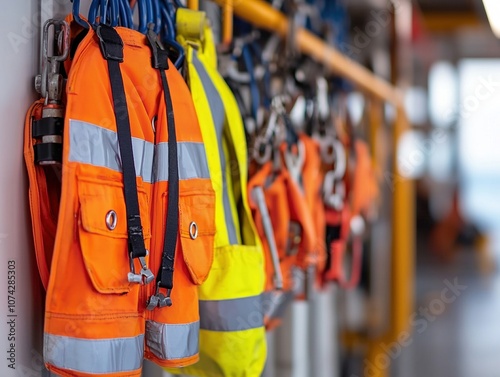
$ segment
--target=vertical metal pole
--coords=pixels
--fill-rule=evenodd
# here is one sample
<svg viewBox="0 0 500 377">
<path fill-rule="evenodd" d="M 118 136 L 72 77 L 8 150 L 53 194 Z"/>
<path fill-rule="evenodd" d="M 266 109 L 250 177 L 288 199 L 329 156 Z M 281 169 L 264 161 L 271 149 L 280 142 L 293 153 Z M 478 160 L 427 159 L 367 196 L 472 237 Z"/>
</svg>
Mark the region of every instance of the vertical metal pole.
<svg viewBox="0 0 500 377">
<path fill-rule="evenodd" d="M 310 341 L 310 359 L 311 367 L 310 371 L 307 375 L 313 377 L 339 377 L 340 368 L 339 357 L 339 342 L 340 336 L 338 332 L 337 303 L 337 294 L 338 288 L 332 285 L 328 285 L 323 292 L 319 292 L 310 300 L 309 317 Z"/>
<path fill-rule="evenodd" d="M 308 307 L 309 305 L 307 301 L 303 300 L 299 301 L 295 301 L 292 305 L 292 372 L 291 377 L 302 377 L 310 375 L 309 344 L 308 327 Z"/>
<path fill-rule="evenodd" d="M 197 0 L 187 0 L 187 7 L 192 10 L 198 10 L 199 8 L 199 1 Z"/>
<path fill-rule="evenodd" d="M 370 346 L 366 362 L 366 377 L 381 377 L 388 376 L 390 364 L 394 361 L 389 358 L 383 346 L 397 341 L 400 335 L 407 331 L 414 304 L 414 292 L 415 238 L 415 219 L 414 184 L 412 180 L 402 177 L 399 171 L 397 159 L 399 142 L 402 136 L 409 128 L 409 124 L 403 108 L 398 108 L 394 131 L 394 141 L 393 188 L 392 229 L 392 248 L 391 279 L 390 330 L 386 336 L 373 342 Z M 387 366 L 386 359 L 390 360 Z"/>
<path fill-rule="evenodd" d="M 365 363 L 365 371 L 366 377 L 387 377 L 390 373 L 390 365 L 395 362 L 386 353 L 384 346 L 397 341 L 400 335 L 408 329 L 410 317 L 413 310 L 414 302 L 415 227 L 414 183 L 409 179 L 401 175 L 398 167 L 399 143 L 404 133 L 410 129 L 410 125 L 405 113 L 404 102 L 402 98 L 397 105 L 397 113 L 393 131 L 393 160 L 391 186 L 393 193 L 392 207 L 391 260 L 390 304 L 389 308 L 390 316 L 390 325 L 386 335 L 371 343 Z M 412 8 L 411 2 L 407 0 L 393 1 L 394 14 L 393 21 L 393 31 L 391 51 L 392 73 L 392 83 L 400 88 L 405 89 L 410 85 L 412 77 L 411 55 L 409 50 L 411 34 Z"/>
<path fill-rule="evenodd" d="M 223 23 L 222 42 L 225 46 L 229 46 L 231 44 L 233 37 L 233 0 L 229 0 L 224 4 L 222 13 L 223 14 L 222 19 Z"/>
<path fill-rule="evenodd" d="M 267 351 L 268 349 L 266 364 L 265 368 L 261 377 L 273 377 L 277 376 L 277 368 L 276 345 L 276 336 L 274 331 L 266 333 L 267 343 Z"/>
<path fill-rule="evenodd" d="M 294 339 L 292 333 L 294 331 L 293 322 L 293 310 L 290 306 L 286 311 L 286 313 L 281 326 L 275 330 L 276 373 L 273 377 L 290 377 L 294 376 L 293 344 L 292 343 Z"/>
</svg>

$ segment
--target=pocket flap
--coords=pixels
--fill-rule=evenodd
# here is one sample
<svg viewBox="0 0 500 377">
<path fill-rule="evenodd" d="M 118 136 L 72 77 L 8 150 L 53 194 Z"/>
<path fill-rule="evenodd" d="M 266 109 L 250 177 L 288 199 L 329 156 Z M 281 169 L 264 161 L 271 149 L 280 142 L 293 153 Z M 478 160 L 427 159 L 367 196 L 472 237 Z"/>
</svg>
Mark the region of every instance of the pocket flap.
<svg viewBox="0 0 500 377">
<path fill-rule="evenodd" d="M 81 222 L 85 231 L 113 238 L 128 238 L 127 225 L 127 215 L 122 183 L 114 181 L 103 181 L 86 178 L 84 179 L 79 179 L 79 192 L 81 211 Z M 144 209 L 147 208 L 147 197 L 146 192 L 142 189 L 138 187 L 138 194 L 144 238 L 151 238 L 151 232 L 148 219 L 149 215 Z"/>
<path fill-rule="evenodd" d="M 215 223 L 215 193 L 211 191 L 180 195 L 180 207 L 179 228 L 182 251 L 186 265 L 195 284 L 202 284 L 207 278 L 211 268 L 213 260 L 214 246 L 214 237 L 216 232 Z"/>
<path fill-rule="evenodd" d="M 78 179 L 78 191 L 80 206 L 80 212 L 79 239 L 83 260 L 93 286 L 98 292 L 106 294 L 123 294 L 131 290 L 127 277 L 130 267 L 128 252 L 127 216 L 122 183 L 116 181 L 85 178 Z M 138 194 L 141 218 L 145 241 L 151 237 L 147 195 L 143 189 L 138 189 Z M 148 249 L 148 242 L 144 246 Z"/>
</svg>

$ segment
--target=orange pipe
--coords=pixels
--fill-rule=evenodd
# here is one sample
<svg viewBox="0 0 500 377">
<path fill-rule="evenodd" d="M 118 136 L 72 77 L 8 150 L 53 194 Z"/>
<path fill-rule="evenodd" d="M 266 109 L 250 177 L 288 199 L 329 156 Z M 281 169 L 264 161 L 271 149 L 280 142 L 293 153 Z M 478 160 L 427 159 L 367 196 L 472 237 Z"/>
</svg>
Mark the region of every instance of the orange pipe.
<svg viewBox="0 0 500 377">
<path fill-rule="evenodd" d="M 227 0 L 225 4 L 222 9 L 223 15 L 223 22 L 222 39 L 222 43 L 227 46 L 231 44 L 233 36 L 233 0 Z"/>
<path fill-rule="evenodd" d="M 188 0 L 187 3 L 187 7 L 192 10 L 199 10 L 199 1 L 197 0 Z"/>
</svg>

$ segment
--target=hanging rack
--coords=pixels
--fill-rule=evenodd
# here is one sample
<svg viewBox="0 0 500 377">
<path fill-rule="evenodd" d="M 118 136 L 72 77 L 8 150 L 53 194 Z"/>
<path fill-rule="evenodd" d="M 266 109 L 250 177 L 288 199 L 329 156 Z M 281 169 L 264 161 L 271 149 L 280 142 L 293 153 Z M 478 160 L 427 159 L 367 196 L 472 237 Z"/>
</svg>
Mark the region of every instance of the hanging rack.
<svg viewBox="0 0 500 377">
<path fill-rule="evenodd" d="M 414 310 L 415 229 L 414 183 L 410 178 L 404 178 L 399 169 L 397 159 L 401 137 L 411 128 L 405 111 L 403 93 L 386 81 L 376 76 L 366 68 L 348 57 L 304 28 L 296 28 L 293 38 L 299 50 L 322 64 L 333 72 L 351 82 L 358 88 L 375 99 L 392 104 L 396 109 L 396 116 L 393 129 L 393 163 L 390 183 L 393 194 L 392 214 L 391 281 L 390 326 L 380 338 L 365 340 L 365 344 L 369 341 L 369 359 L 371 360 L 381 352 L 381 346 L 397 340 L 400 334 L 409 330 L 408 318 L 410 318 Z M 264 0 L 211 0 L 222 7 L 223 11 L 231 10 L 234 14 L 259 28 L 274 32 L 284 38 L 289 37 L 290 23 L 286 16 Z M 387 370 L 377 370 L 377 377 L 386 375 Z"/>
<path fill-rule="evenodd" d="M 402 94 L 390 84 L 376 76 L 366 68 L 344 55 L 334 47 L 327 44 L 322 40 L 310 32 L 302 28 L 296 28 L 295 33 L 295 41 L 298 48 L 301 52 L 311 57 L 344 78 L 348 80 L 367 93 L 397 106 L 402 105 Z M 212 0 L 223 8 L 229 6 L 236 15 L 258 27 L 278 34 L 285 38 L 290 30 L 288 18 L 284 14 L 272 7 L 272 5 L 262 0 Z"/>
</svg>

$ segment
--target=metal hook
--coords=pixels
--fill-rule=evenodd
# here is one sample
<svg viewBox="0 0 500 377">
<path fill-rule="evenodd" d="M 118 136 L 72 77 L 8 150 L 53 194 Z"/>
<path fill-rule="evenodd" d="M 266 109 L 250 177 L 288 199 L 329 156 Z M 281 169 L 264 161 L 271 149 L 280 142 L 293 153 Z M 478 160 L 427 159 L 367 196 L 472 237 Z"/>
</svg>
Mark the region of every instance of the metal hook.
<svg viewBox="0 0 500 377">
<path fill-rule="evenodd" d="M 89 28 L 89 24 L 82 19 L 79 12 L 80 10 L 80 0 L 71 0 L 73 1 L 73 5 L 72 10 L 73 18 L 77 24 L 78 24 L 84 28 L 87 29 Z"/>
<path fill-rule="evenodd" d="M 141 270 L 139 274 L 136 274 L 135 270 L 134 259 L 131 253 L 129 258 L 130 262 L 130 271 L 128 274 L 128 280 L 130 283 L 143 284 L 147 284 L 151 283 L 154 279 L 154 275 L 148 267 L 146 262 L 145 257 L 140 257 L 138 258 L 141 265 Z M 147 251 L 147 255 L 150 253 Z"/>
<path fill-rule="evenodd" d="M 161 292 L 160 282 L 158 282 L 157 285 L 155 294 L 151 296 L 148 300 L 146 304 L 146 309 L 151 311 L 157 308 L 169 307 L 172 306 L 171 293 L 171 289 L 167 289 L 166 291 L 166 295 Z"/>
<path fill-rule="evenodd" d="M 342 180 L 338 180 L 334 171 L 329 171 L 325 176 L 323 187 L 323 197 L 325 205 L 339 211 L 343 210 L 346 194 L 346 189 L 345 184 Z"/>
<path fill-rule="evenodd" d="M 335 162 L 335 167 L 333 170 L 336 179 L 342 179 L 346 173 L 347 167 L 347 158 L 344 146 L 338 139 L 334 138 L 324 142 L 321 146 L 321 155 L 325 163 L 328 163 L 328 161 Z"/>
<path fill-rule="evenodd" d="M 302 188 L 302 172 L 304 167 L 305 161 L 305 155 L 306 153 L 304 144 L 300 139 L 297 144 L 297 152 L 295 155 L 291 150 L 287 149 L 284 154 L 284 158 L 286 166 L 293 180 Z"/>
</svg>

